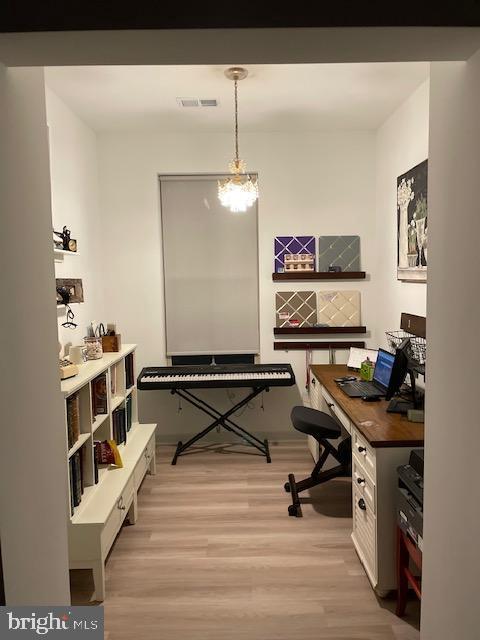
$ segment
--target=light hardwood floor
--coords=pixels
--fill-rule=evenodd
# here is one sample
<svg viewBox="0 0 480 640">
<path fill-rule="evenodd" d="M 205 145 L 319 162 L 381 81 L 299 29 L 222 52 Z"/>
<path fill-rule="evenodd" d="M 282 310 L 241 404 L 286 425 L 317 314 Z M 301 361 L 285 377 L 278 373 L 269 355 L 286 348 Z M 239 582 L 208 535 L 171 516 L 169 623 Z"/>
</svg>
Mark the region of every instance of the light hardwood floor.
<svg viewBox="0 0 480 640">
<path fill-rule="evenodd" d="M 158 446 L 157 476 L 147 476 L 139 495 L 139 519 L 135 526 L 124 526 L 106 564 L 105 637 L 109 640 L 346 640 L 418 640 L 419 604 L 414 600 L 409 604 L 405 621 L 393 615 L 394 599 L 380 600 L 374 595 L 351 543 L 351 488 L 348 479 L 339 479 L 314 489 L 306 499 L 301 520 L 287 516 L 289 497 L 282 488 L 288 474 L 293 471 L 300 479 L 308 474 L 313 466 L 305 442 L 298 441 L 271 445 L 273 464 L 267 464 L 264 458 L 240 453 L 243 447 L 229 446 L 220 451 L 209 448 L 179 458 L 177 466 L 169 465 L 174 449 L 169 446 Z M 72 572 L 73 603 L 85 604 L 92 590 L 89 572 Z"/>
</svg>

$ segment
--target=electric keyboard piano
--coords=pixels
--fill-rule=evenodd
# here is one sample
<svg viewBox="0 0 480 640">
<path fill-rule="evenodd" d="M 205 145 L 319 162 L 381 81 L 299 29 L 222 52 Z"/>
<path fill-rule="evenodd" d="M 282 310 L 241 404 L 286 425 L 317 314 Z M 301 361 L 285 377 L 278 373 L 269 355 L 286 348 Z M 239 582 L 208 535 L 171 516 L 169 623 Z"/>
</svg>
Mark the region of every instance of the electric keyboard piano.
<svg viewBox="0 0 480 640">
<path fill-rule="evenodd" d="M 214 419 L 212 423 L 185 443 L 179 442 L 171 465 L 175 465 L 179 456 L 216 427 L 222 427 L 238 436 L 245 443 L 255 448 L 271 463 L 268 440 L 262 441 L 233 421 L 232 416 L 255 397 L 261 393 L 277 386 L 294 386 L 295 377 L 290 364 L 236 364 L 225 365 L 153 367 L 142 368 L 137 380 L 137 388 L 142 391 L 155 390 L 169 390 L 185 400 Z M 190 389 L 225 388 L 240 388 L 251 388 L 250 392 L 233 406 L 223 413 L 209 404 L 204 399 L 193 393 Z"/>
<path fill-rule="evenodd" d="M 295 382 L 295 377 L 290 364 L 244 365 L 239 364 L 235 365 L 180 366 L 162 367 L 149 367 L 142 369 L 137 382 L 138 389 L 144 390 L 153 389 L 218 388 L 241 387 L 254 387 L 258 385 L 271 387 L 276 386 L 292 386 Z"/>
</svg>

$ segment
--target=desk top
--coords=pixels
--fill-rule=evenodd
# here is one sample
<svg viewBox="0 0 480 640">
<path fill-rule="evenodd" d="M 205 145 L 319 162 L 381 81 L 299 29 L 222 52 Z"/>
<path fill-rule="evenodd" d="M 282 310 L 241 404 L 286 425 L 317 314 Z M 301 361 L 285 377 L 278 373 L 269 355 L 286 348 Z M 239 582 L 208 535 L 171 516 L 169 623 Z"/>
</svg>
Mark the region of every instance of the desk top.
<svg viewBox="0 0 480 640">
<path fill-rule="evenodd" d="M 403 414 L 386 413 L 386 409 L 389 403 L 385 400 L 369 403 L 357 398 L 351 398 L 342 391 L 333 379 L 352 374 L 345 365 L 312 365 L 311 370 L 317 380 L 322 384 L 338 405 L 350 419 L 357 430 L 361 433 L 371 446 L 375 448 L 386 447 L 424 447 L 424 424 L 409 422 Z M 364 424 L 370 420 L 373 424 L 369 426 Z"/>
</svg>

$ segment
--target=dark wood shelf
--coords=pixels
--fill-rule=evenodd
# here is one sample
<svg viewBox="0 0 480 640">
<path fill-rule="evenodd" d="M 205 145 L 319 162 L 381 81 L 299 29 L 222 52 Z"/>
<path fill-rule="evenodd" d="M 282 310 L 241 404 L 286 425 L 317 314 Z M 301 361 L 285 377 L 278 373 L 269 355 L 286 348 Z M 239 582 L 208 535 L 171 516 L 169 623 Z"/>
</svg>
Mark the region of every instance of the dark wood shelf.
<svg viewBox="0 0 480 640">
<path fill-rule="evenodd" d="M 340 349 L 361 348 L 365 348 L 365 341 L 319 341 L 314 342 L 304 341 L 274 341 L 274 350 L 321 350 Z"/>
<path fill-rule="evenodd" d="M 367 330 L 365 326 L 344 326 L 340 327 L 274 327 L 274 335 L 297 335 L 320 334 L 326 335 L 329 334 L 355 334 L 366 333 Z"/>
<path fill-rule="evenodd" d="M 351 280 L 366 279 L 366 272 L 362 271 L 358 272 L 349 272 L 345 271 L 341 272 L 320 272 L 312 271 L 299 272 L 272 273 L 272 281 L 310 281 L 333 280 Z"/>
</svg>

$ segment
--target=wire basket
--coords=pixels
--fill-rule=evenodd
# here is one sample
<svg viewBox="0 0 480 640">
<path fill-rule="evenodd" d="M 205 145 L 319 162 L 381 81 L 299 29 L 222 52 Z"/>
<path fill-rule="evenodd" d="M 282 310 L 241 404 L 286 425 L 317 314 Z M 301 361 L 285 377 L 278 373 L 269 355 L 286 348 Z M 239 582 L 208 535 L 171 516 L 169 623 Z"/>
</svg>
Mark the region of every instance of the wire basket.
<svg viewBox="0 0 480 640">
<path fill-rule="evenodd" d="M 411 359 L 420 365 L 424 365 L 426 360 L 426 339 L 409 333 L 403 330 L 398 330 L 394 331 L 390 331 L 386 332 L 387 341 L 393 354 L 405 338 L 410 338 L 410 349 L 411 353 L 409 355 Z"/>
</svg>

